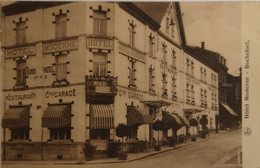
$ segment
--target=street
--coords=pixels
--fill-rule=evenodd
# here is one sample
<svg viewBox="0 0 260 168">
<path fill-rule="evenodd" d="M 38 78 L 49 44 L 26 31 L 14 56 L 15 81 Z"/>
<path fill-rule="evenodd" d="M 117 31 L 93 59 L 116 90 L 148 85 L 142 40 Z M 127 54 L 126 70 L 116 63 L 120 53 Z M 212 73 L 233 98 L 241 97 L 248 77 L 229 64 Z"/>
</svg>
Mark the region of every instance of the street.
<svg viewBox="0 0 260 168">
<path fill-rule="evenodd" d="M 81 168 L 85 167 L 92 168 L 113 168 L 118 167 L 123 168 L 136 167 L 149 168 L 153 167 L 174 168 L 223 168 L 227 167 L 238 168 L 242 167 L 241 164 L 236 164 L 241 158 L 237 156 L 241 156 L 241 129 L 236 130 L 227 132 L 215 137 L 209 138 L 203 141 L 197 142 L 191 145 L 185 146 L 181 148 L 160 154 L 150 157 L 131 162 L 122 163 L 102 164 L 84 164 L 64 165 L 52 163 L 44 165 L 32 165 L 26 164 L 22 165 L 14 164 L 5 164 L 1 166 L 4 168 L 44 168 L 48 167 L 55 168 Z"/>
</svg>

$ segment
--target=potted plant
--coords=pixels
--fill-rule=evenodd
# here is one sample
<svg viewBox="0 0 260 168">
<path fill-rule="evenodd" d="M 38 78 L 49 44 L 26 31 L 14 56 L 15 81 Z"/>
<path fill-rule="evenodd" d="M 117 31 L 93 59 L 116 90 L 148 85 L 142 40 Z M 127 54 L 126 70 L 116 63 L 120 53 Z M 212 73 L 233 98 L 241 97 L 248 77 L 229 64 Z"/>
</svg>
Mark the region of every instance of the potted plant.
<svg viewBox="0 0 260 168">
<path fill-rule="evenodd" d="M 96 148 L 97 147 L 92 145 L 88 142 L 90 141 L 86 141 L 85 145 L 83 149 L 84 154 L 87 161 L 93 160 L 94 159 L 94 155 Z"/>
<path fill-rule="evenodd" d="M 127 125 L 120 123 L 116 128 L 116 136 L 120 137 L 122 138 L 122 142 L 121 153 L 119 155 L 119 160 L 127 160 L 127 153 L 124 153 L 123 149 L 124 137 L 129 135 L 129 127 Z"/>
<path fill-rule="evenodd" d="M 153 124 L 153 129 L 157 131 L 158 131 L 158 136 L 157 145 L 155 145 L 155 149 L 156 151 L 160 151 L 161 149 L 161 147 L 159 143 L 159 134 L 160 130 L 163 130 L 163 126 L 164 126 L 162 121 L 158 120 L 156 120 Z"/>
</svg>

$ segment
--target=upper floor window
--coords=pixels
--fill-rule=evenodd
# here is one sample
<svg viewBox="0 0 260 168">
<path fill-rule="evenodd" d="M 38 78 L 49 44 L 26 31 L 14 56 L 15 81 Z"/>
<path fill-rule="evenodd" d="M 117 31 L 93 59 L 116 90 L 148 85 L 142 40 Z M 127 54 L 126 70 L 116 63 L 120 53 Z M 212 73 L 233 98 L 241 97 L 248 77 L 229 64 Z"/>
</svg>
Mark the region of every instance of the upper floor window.
<svg viewBox="0 0 260 168">
<path fill-rule="evenodd" d="M 128 67 L 129 71 L 129 87 L 134 88 L 136 88 L 135 81 L 136 80 L 135 75 L 136 71 L 135 66 L 136 61 L 133 59 L 131 59 L 130 62 L 130 66 Z"/>
<path fill-rule="evenodd" d="M 133 46 L 135 46 L 135 32 L 136 34 L 135 30 L 136 24 L 133 23 L 133 19 L 131 22 L 129 20 L 129 44 Z"/>
<path fill-rule="evenodd" d="M 188 57 L 186 60 L 186 73 L 187 75 L 190 74 L 190 61 Z"/>
<path fill-rule="evenodd" d="M 94 10 L 93 17 L 93 22 L 94 20 L 93 27 L 93 33 L 99 35 L 106 35 L 107 33 L 107 12 L 104 11 Z"/>
<path fill-rule="evenodd" d="M 162 44 L 162 45 L 163 59 L 161 61 L 162 63 L 167 64 L 167 45 L 166 44 Z"/>
<path fill-rule="evenodd" d="M 67 15 L 65 14 L 58 14 L 60 15 L 56 15 L 55 20 L 56 20 L 55 24 L 56 22 L 56 38 L 59 38 L 66 37 L 67 27 Z"/>
<path fill-rule="evenodd" d="M 58 55 L 55 57 L 56 61 L 56 81 L 60 82 L 65 81 L 67 81 L 67 55 L 63 54 L 62 55 Z"/>
<path fill-rule="evenodd" d="M 150 34 L 149 39 L 149 54 L 150 56 L 154 56 L 154 36 L 151 35 L 153 34 Z"/>
<path fill-rule="evenodd" d="M 203 81 L 203 68 L 201 66 L 200 71 L 200 80 Z"/>
<path fill-rule="evenodd" d="M 167 75 L 164 71 L 162 74 L 162 78 L 163 88 L 162 86 L 163 93 L 163 97 L 167 97 L 168 96 L 167 91 Z"/>
<path fill-rule="evenodd" d="M 20 60 L 18 61 L 17 62 L 17 75 L 16 82 L 16 86 L 20 86 L 25 87 L 26 85 L 26 60 Z"/>
<path fill-rule="evenodd" d="M 27 26 L 26 28 L 26 23 L 25 21 L 21 21 L 21 22 L 16 23 L 16 38 L 17 44 L 22 44 L 26 43 L 26 30 Z"/>
<path fill-rule="evenodd" d="M 194 76 L 194 63 L 195 62 L 191 61 L 191 76 Z"/>
<path fill-rule="evenodd" d="M 204 82 L 207 82 L 207 72 L 205 68 L 204 71 Z"/>
<path fill-rule="evenodd" d="M 172 51 L 172 68 L 174 68 L 175 70 L 176 66 L 176 52 L 173 48 Z"/>
<path fill-rule="evenodd" d="M 175 101 L 177 100 L 177 96 L 176 87 L 177 87 L 176 82 L 176 77 L 173 76 L 172 79 L 172 100 Z"/>
<path fill-rule="evenodd" d="M 97 76 L 104 76 L 106 75 L 107 65 L 107 58 L 106 54 L 100 53 L 97 53 L 93 54 L 93 74 Z"/>
<path fill-rule="evenodd" d="M 149 71 L 149 92 L 155 93 L 153 92 L 155 92 L 154 85 L 155 87 L 154 80 L 155 76 L 154 75 L 154 71 L 155 69 L 151 67 L 153 66 L 150 66 Z"/>
</svg>

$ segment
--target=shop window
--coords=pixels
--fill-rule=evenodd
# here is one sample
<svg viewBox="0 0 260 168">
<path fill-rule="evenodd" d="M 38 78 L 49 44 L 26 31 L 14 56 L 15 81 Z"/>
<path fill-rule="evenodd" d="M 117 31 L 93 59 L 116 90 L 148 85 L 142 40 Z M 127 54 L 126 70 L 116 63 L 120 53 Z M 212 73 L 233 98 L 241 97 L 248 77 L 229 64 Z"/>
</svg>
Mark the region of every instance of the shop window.
<svg viewBox="0 0 260 168">
<path fill-rule="evenodd" d="M 105 54 L 100 53 L 96 53 L 94 54 L 93 55 L 93 71 L 94 75 L 99 76 L 104 76 L 106 75 L 107 67 L 107 55 Z"/>
<path fill-rule="evenodd" d="M 56 61 L 56 81 L 60 82 L 63 81 L 67 81 L 67 55 L 59 55 L 55 57 Z"/>
<path fill-rule="evenodd" d="M 50 128 L 50 139 L 53 140 L 67 140 L 71 139 L 71 128 L 69 127 L 65 127 L 67 128 Z"/>
<path fill-rule="evenodd" d="M 129 87 L 134 88 L 136 88 L 135 81 L 136 80 L 135 76 L 136 72 L 135 65 L 136 61 L 132 59 L 130 61 L 130 67 L 128 67 L 129 71 Z"/>
<path fill-rule="evenodd" d="M 150 56 L 154 56 L 154 36 L 151 35 L 153 34 L 150 34 L 149 39 L 149 54 Z"/>
<path fill-rule="evenodd" d="M 106 35 L 107 33 L 107 12 L 103 11 L 94 10 L 93 13 L 93 22 L 94 20 L 93 27 L 94 25 L 93 29 L 93 33 L 97 35 Z"/>
<path fill-rule="evenodd" d="M 11 129 L 11 140 L 29 140 L 29 128 L 25 128 L 23 129 Z"/>
<path fill-rule="evenodd" d="M 136 34 L 135 29 L 136 25 L 133 23 L 133 19 L 131 22 L 129 20 L 129 43 L 131 46 L 135 46 L 135 32 Z"/>
<path fill-rule="evenodd" d="M 66 37 L 67 29 L 67 15 L 65 14 L 58 14 L 60 15 L 56 15 L 55 20 L 56 20 L 55 24 L 56 28 L 55 30 L 56 30 L 55 34 L 57 39 L 58 38 Z"/>
<path fill-rule="evenodd" d="M 136 126 L 131 126 L 130 129 L 129 135 L 129 139 L 136 139 L 137 137 L 137 133 L 138 127 Z"/>
<path fill-rule="evenodd" d="M 154 85 L 155 87 L 154 80 L 155 76 L 154 75 L 154 71 L 155 69 L 151 67 L 153 66 L 150 66 L 149 71 L 149 92 L 154 93 L 155 93 Z"/>
<path fill-rule="evenodd" d="M 16 82 L 16 86 L 25 88 L 26 86 L 26 60 L 21 60 L 17 61 L 17 75 Z"/>
<path fill-rule="evenodd" d="M 26 43 L 26 24 L 25 20 L 23 23 L 22 21 L 17 23 L 16 24 L 16 38 L 17 44 L 22 44 Z"/>
<path fill-rule="evenodd" d="M 106 140 L 110 138 L 110 130 L 108 129 L 91 129 L 90 132 L 90 139 L 95 140 L 102 140 L 102 139 Z"/>
</svg>

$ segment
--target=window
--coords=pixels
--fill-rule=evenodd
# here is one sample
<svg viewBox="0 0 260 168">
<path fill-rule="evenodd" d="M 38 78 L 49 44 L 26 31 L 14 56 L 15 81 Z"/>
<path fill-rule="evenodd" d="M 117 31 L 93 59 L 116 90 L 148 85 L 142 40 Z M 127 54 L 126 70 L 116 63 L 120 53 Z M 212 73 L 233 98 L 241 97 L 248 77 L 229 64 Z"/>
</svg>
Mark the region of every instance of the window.
<svg viewBox="0 0 260 168">
<path fill-rule="evenodd" d="M 149 71 L 149 92 L 155 93 L 153 92 L 155 92 L 154 87 L 155 86 L 154 83 L 154 68 L 151 67 L 153 66 L 150 66 Z"/>
<path fill-rule="evenodd" d="M 93 29 L 93 33 L 99 35 L 106 35 L 107 33 L 107 13 L 103 11 L 99 11 L 95 10 L 93 14 L 93 21 L 94 21 L 93 25 L 94 25 Z"/>
<path fill-rule="evenodd" d="M 151 35 L 153 34 L 150 34 L 149 39 L 149 54 L 150 56 L 154 56 L 154 36 Z"/>
<path fill-rule="evenodd" d="M 69 127 L 65 127 L 67 128 L 50 128 L 50 139 L 53 140 L 67 140 L 71 139 L 71 128 Z"/>
<path fill-rule="evenodd" d="M 190 61 L 187 57 L 186 62 L 186 74 L 189 75 L 190 73 L 189 69 L 190 71 Z"/>
<path fill-rule="evenodd" d="M 205 88 L 204 93 L 204 101 L 206 107 L 207 105 L 207 90 Z"/>
<path fill-rule="evenodd" d="M 167 46 L 164 44 L 162 44 L 163 58 L 161 62 L 164 64 L 167 64 Z"/>
<path fill-rule="evenodd" d="M 59 55 L 57 56 L 56 57 L 56 81 L 60 82 L 63 81 L 67 81 L 67 55 Z"/>
<path fill-rule="evenodd" d="M 137 137 L 137 133 L 138 127 L 136 126 L 131 126 L 130 128 L 129 139 L 136 139 Z"/>
<path fill-rule="evenodd" d="M 26 22 L 19 22 L 17 23 L 16 24 L 16 36 L 17 44 L 22 44 L 26 43 Z"/>
<path fill-rule="evenodd" d="M 110 138 L 110 130 L 108 129 L 91 129 L 90 132 L 90 139 L 101 140 L 103 139 L 106 140 Z"/>
<path fill-rule="evenodd" d="M 163 93 L 163 97 L 167 97 L 168 96 L 167 91 L 167 81 L 166 77 L 167 79 L 167 75 L 164 71 L 164 73 L 162 73 L 162 78 L 163 88 L 162 86 Z"/>
<path fill-rule="evenodd" d="M 28 140 L 29 138 L 29 128 L 25 128 L 23 129 L 11 129 L 11 139 L 14 140 Z"/>
<path fill-rule="evenodd" d="M 93 71 L 94 75 L 99 76 L 104 76 L 106 75 L 107 63 L 107 58 L 106 54 L 98 53 L 94 54 L 93 55 Z"/>
<path fill-rule="evenodd" d="M 200 92 L 201 92 L 200 96 L 201 94 L 201 106 L 204 106 L 204 92 L 202 88 Z"/>
<path fill-rule="evenodd" d="M 168 16 L 166 19 L 166 32 L 169 33 L 170 23 L 170 18 Z"/>
<path fill-rule="evenodd" d="M 56 38 L 59 38 L 66 37 L 67 21 L 67 15 L 65 14 L 59 14 L 61 15 L 56 15 Z"/>
<path fill-rule="evenodd" d="M 201 76 L 200 80 L 203 81 L 203 68 L 201 66 L 200 71 L 201 75 L 200 78 Z"/>
<path fill-rule="evenodd" d="M 176 66 L 176 52 L 173 48 L 172 51 L 172 68 L 174 68 L 175 70 Z"/>
<path fill-rule="evenodd" d="M 17 61 L 17 79 L 16 86 L 20 86 L 25 87 L 26 85 L 26 60 L 21 60 Z"/>
<path fill-rule="evenodd" d="M 191 61 L 191 76 L 194 76 L 194 63 L 195 62 Z"/>
<path fill-rule="evenodd" d="M 129 69 L 129 87 L 136 87 L 135 82 L 136 78 L 135 77 L 136 68 L 135 70 L 135 63 L 136 61 L 132 59 L 131 61 L 130 59 L 130 67 L 128 67 Z"/>
<path fill-rule="evenodd" d="M 186 103 L 188 103 L 189 105 L 190 101 L 190 84 L 188 83 L 186 83 L 186 96 L 187 98 Z"/>
<path fill-rule="evenodd" d="M 129 43 L 130 45 L 135 46 L 135 32 L 136 34 L 135 29 L 136 25 L 134 23 L 133 25 L 133 21 L 129 23 Z"/>
<path fill-rule="evenodd" d="M 172 95 L 173 93 L 172 99 L 173 101 L 177 101 L 177 97 L 176 86 L 176 78 L 174 77 L 172 77 Z"/>
<path fill-rule="evenodd" d="M 194 100 L 194 86 L 195 85 L 191 84 L 191 98 L 193 102 Z"/>
<path fill-rule="evenodd" d="M 205 68 L 204 71 L 204 82 L 207 82 L 207 72 Z"/>
</svg>

